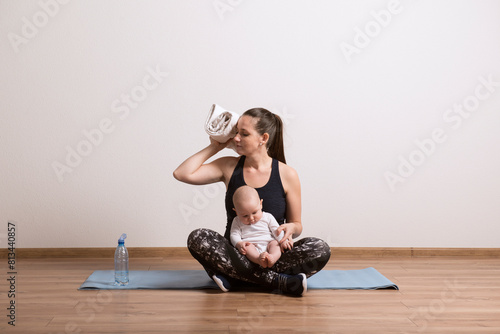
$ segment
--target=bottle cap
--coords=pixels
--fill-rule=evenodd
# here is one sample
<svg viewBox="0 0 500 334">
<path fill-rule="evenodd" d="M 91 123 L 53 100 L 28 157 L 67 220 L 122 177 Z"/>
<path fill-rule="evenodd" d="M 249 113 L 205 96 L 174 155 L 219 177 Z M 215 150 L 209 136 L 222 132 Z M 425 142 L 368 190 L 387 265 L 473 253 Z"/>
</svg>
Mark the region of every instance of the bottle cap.
<svg viewBox="0 0 500 334">
<path fill-rule="evenodd" d="M 124 244 L 124 239 L 128 238 L 127 237 L 127 236 L 124 232 L 120 237 L 118 241 L 119 244 Z"/>
</svg>

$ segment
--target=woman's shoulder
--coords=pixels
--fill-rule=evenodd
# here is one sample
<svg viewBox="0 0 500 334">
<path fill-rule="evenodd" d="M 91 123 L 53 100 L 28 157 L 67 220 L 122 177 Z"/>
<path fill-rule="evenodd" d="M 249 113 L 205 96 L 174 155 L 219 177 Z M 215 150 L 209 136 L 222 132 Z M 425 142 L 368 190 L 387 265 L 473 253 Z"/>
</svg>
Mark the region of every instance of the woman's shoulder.
<svg viewBox="0 0 500 334">
<path fill-rule="evenodd" d="M 240 158 L 238 155 L 238 157 L 232 156 L 223 156 L 225 157 L 221 157 L 215 160 L 218 161 L 223 161 L 227 163 L 228 162 L 234 161 L 236 164 L 237 162 Z"/>
<path fill-rule="evenodd" d="M 241 157 L 227 156 L 226 157 L 222 157 L 215 160 L 213 163 L 217 165 L 219 169 L 223 172 L 224 178 L 227 182 L 225 182 L 227 186 L 227 184 L 240 158 Z"/>
<path fill-rule="evenodd" d="M 288 191 L 292 191 L 294 192 L 298 190 L 300 193 L 300 182 L 298 174 L 296 170 L 292 167 L 288 165 L 281 162 L 279 164 L 279 169 L 281 181 L 286 195 L 290 192 Z"/>
<path fill-rule="evenodd" d="M 296 170 L 292 167 L 284 163 L 280 162 L 279 163 L 279 171 L 282 178 L 289 179 L 297 179 L 298 181 L 298 174 Z"/>
<path fill-rule="evenodd" d="M 216 163 L 220 166 L 223 167 L 227 167 L 233 169 L 234 169 L 240 158 L 241 157 L 227 156 L 226 157 L 222 157 L 215 160 L 214 163 Z"/>
</svg>

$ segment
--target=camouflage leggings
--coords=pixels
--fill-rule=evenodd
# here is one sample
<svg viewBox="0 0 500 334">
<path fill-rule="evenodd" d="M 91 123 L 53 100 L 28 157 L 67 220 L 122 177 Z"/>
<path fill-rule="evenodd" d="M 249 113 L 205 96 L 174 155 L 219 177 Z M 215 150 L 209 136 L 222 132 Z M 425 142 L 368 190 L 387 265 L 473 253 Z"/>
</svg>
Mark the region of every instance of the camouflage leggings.
<svg viewBox="0 0 500 334">
<path fill-rule="evenodd" d="M 330 249 L 327 243 L 320 239 L 309 237 L 301 239 L 294 243 L 293 248 L 284 252 L 274 266 L 270 268 L 263 268 L 249 260 L 230 244 L 228 240 L 218 233 L 209 229 L 201 228 L 193 231 L 189 236 L 187 244 L 189 250 L 193 256 L 205 269 L 210 277 L 216 274 L 221 274 L 231 281 L 231 284 L 238 285 L 242 281 L 251 283 L 270 288 L 272 283 L 279 273 L 290 274 L 304 273 L 308 278 L 322 269 L 326 264 L 330 257 Z"/>
</svg>

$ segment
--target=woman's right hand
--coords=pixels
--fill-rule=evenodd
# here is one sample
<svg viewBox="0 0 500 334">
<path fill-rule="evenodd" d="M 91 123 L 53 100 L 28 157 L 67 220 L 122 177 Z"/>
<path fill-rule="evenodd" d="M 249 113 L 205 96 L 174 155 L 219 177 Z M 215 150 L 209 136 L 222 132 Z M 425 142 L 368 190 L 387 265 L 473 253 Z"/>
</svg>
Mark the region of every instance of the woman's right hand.
<svg viewBox="0 0 500 334">
<path fill-rule="evenodd" d="M 210 146 L 216 147 L 219 151 L 225 148 L 229 148 L 234 149 L 235 147 L 234 141 L 232 138 L 227 141 L 228 142 L 222 143 L 221 143 L 215 140 L 211 137 L 209 137 L 210 141 Z"/>
</svg>

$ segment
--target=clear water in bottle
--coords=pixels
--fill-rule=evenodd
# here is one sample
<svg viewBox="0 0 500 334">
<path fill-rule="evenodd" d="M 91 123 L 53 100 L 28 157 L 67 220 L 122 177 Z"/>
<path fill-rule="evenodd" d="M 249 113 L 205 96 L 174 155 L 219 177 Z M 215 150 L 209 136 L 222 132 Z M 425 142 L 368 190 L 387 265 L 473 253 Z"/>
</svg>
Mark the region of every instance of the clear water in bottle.
<svg viewBox="0 0 500 334">
<path fill-rule="evenodd" d="M 126 248 L 123 240 L 127 237 L 126 234 L 122 234 L 122 235 L 118 241 L 118 245 L 115 252 L 114 263 L 115 261 L 115 284 L 120 285 L 127 285 L 129 282 L 129 273 L 128 256 L 128 252 Z"/>
</svg>

